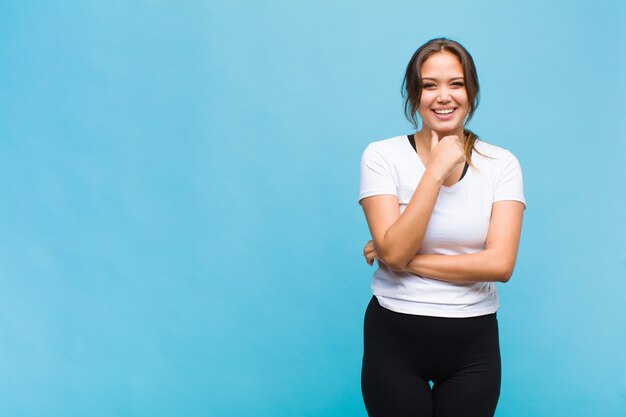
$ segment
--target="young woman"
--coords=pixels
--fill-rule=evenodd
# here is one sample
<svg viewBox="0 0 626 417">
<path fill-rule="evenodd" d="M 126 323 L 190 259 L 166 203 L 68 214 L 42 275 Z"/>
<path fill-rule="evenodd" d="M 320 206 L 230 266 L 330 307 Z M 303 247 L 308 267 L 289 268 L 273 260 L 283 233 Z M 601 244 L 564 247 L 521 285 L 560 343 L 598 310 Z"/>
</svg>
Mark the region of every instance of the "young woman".
<svg viewBox="0 0 626 417">
<path fill-rule="evenodd" d="M 362 391 L 369 416 L 484 417 L 494 414 L 500 391 L 500 355 L 496 311 L 499 305 L 495 282 L 508 282 L 515 265 L 525 204 L 521 168 L 515 156 L 507 150 L 483 141 L 465 127 L 478 106 L 478 78 L 472 57 L 462 45 L 449 39 L 432 39 L 418 49 L 409 62 L 404 79 L 405 113 L 415 126 L 416 133 L 370 143 L 362 155 L 360 200 L 373 239 L 366 244 L 363 254 L 370 265 L 377 259 L 379 268 L 373 274 L 372 288 L 373 294 L 365 315 Z"/>
</svg>

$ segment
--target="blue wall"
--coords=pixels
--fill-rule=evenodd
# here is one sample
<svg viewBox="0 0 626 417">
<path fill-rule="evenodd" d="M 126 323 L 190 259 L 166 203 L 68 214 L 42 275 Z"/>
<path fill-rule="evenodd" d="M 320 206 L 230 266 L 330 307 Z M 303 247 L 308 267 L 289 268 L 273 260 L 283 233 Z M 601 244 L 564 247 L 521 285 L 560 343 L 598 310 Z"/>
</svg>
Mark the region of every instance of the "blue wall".
<svg viewBox="0 0 626 417">
<path fill-rule="evenodd" d="M 410 132 L 399 93 L 404 67 L 417 46 L 435 36 L 449 36 L 462 42 L 473 53 L 481 80 L 482 102 L 470 127 L 485 139 L 515 152 L 523 166 L 528 203 L 517 269 L 510 283 L 500 286 L 503 387 L 497 417 L 626 416 L 626 302 L 625 139 L 626 8 L 621 1 L 548 4 L 541 2 L 396 2 L 395 7 L 369 1 L 216 1 L 87 1 L 31 2 L 2 0 L 0 7 L 0 416 L 365 416 L 359 388 L 363 317 L 372 270 L 360 255 L 369 233 L 357 199 L 360 155 L 368 142 Z"/>
</svg>

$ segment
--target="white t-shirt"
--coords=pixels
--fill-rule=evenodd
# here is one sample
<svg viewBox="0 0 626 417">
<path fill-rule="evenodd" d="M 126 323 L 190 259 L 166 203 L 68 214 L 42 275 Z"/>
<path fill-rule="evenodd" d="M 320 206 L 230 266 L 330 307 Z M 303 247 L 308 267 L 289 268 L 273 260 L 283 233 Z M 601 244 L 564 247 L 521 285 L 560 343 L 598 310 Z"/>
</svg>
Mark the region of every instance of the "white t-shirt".
<svg viewBox="0 0 626 417">
<path fill-rule="evenodd" d="M 469 167 L 464 177 L 450 188 L 442 185 L 420 249 L 417 253 L 451 255 L 475 253 L 484 250 L 493 203 L 502 200 L 515 200 L 524 203 L 522 172 L 518 161 L 513 154 L 505 149 L 477 139 L 472 157 L 473 167 Z M 382 306 L 397 312 L 420 315 L 446 317 L 470 317 L 493 313 L 499 306 L 495 282 L 453 283 L 434 279 L 407 272 L 396 272 L 379 261 L 371 285 L 372 291 Z M 426 169 L 407 138 L 403 135 L 369 144 L 362 155 L 359 204 L 364 197 L 387 194 L 398 196 L 401 213 L 406 207 Z"/>
</svg>

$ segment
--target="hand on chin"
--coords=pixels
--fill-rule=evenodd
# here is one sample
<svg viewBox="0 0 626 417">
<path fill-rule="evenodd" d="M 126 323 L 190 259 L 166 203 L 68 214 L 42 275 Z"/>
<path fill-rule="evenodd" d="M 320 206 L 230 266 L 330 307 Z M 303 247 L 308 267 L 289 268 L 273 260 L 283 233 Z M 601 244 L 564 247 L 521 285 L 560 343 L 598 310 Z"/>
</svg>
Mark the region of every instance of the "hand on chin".
<svg viewBox="0 0 626 417">
<path fill-rule="evenodd" d="M 430 129 L 436 132 L 439 138 L 440 141 L 444 136 L 457 135 L 458 137 L 458 129 Z"/>
</svg>

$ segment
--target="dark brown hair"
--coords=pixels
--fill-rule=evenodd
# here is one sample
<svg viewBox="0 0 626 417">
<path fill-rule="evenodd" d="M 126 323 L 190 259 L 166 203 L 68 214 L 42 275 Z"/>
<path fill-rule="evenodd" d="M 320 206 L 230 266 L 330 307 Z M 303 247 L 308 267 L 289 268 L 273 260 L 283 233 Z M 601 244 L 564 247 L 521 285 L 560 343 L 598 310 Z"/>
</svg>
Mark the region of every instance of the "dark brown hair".
<svg viewBox="0 0 626 417">
<path fill-rule="evenodd" d="M 474 61 L 470 54 L 459 42 L 446 38 L 435 38 L 422 45 L 413 55 L 408 64 L 402 85 L 402 95 L 405 99 L 404 106 L 404 114 L 417 130 L 419 117 L 417 111 L 422 92 L 422 82 L 420 70 L 424 62 L 433 54 L 446 51 L 451 53 L 457 57 L 463 69 L 466 90 L 469 103 L 469 110 L 464 122 L 464 127 L 468 124 L 479 104 L 479 83 Z M 467 161 L 471 164 L 471 152 L 478 137 L 468 129 L 464 129 L 464 148 Z"/>
</svg>

